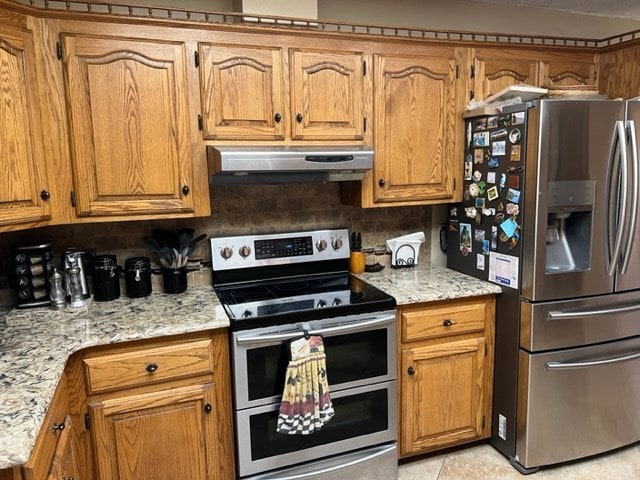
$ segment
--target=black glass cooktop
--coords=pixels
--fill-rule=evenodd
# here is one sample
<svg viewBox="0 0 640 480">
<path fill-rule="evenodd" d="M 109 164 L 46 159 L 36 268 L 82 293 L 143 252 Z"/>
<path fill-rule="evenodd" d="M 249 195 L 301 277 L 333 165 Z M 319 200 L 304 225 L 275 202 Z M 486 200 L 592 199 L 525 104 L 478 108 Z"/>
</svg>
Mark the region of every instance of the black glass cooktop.
<svg viewBox="0 0 640 480">
<path fill-rule="evenodd" d="M 231 320 L 231 328 L 235 330 L 355 314 L 368 313 L 393 309 L 395 305 L 395 299 L 377 288 L 348 273 L 334 273 L 320 275 L 219 286 L 214 287 L 218 296 Z"/>
</svg>

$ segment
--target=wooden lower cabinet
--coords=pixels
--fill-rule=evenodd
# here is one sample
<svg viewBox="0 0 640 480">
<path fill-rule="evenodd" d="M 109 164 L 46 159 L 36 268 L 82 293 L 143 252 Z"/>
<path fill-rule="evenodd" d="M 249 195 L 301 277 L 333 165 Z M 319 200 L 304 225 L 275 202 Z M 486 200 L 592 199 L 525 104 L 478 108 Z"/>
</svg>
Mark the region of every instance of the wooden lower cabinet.
<svg viewBox="0 0 640 480">
<path fill-rule="evenodd" d="M 493 296 L 459 300 L 436 302 L 401 307 L 399 311 L 399 368 L 400 398 L 399 431 L 400 455 L 403 457 L 490 437 L 490 432 L 493 368 L 493 340 L 495 301 Z"/>
<path fill-rule="evenodd" d="M 185 477 L 191 480 L 226 480 L 234 477 L 228 350 L 226 330 L 222 329 L 208 334 L 196 334 L 99 348 L 88 351 L 82 358 L 86 388 L 89 393 L 87 399 L 88 427 L 91 440 L 96 480 L 166 480 Z"/>
<path fill-rule="evenodd" d="M 122 396 L 91 403 L 90 409 L 98 475 L 100 479 L 139 480 L 186 478 L 196 480 L 222 479 L 218 474 L 218 456 L 215 443 L 217 422 L 214 410 L 214 384 L 210 382 L 183 387 L 160 389 L 146 393 L 129 395 L 124 392 Z"/>
</svg>

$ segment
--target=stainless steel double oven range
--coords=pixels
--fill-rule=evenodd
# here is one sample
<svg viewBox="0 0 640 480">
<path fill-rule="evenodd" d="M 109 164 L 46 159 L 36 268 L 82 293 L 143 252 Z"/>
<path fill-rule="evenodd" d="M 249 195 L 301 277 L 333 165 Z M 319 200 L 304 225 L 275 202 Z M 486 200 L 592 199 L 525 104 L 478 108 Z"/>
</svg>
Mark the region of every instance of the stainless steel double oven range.
<svg viewBox="0 0 640 480">
<path fill-rule="evenodd" d="M 237 468 L 238 476 L 243 479 L 304 479 L 341 480 L 358 478 L 376 480 L 393 480 L 397 475 L 396 335 L 394 298 L 348 273 L 349 246 L 347 229 L 211 238 L 214 288 L 230 319 Z M 276 427 L 288 360 L 288 341 L 306 334 L 323 336 L 326 356 L 327 374 L 335 416 L 317 432 L 307 435 L 289 435 L 276 432 Z"/>
</svg>

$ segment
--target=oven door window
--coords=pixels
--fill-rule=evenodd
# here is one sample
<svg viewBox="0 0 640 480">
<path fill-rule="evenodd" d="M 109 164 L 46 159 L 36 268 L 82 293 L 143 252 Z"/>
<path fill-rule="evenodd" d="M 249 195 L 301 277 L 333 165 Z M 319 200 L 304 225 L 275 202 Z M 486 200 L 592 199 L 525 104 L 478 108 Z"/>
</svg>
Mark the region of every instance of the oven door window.
<svg viewBox="0 0 640 480">
<path fill-rule="evenodd" d="M 252 414 L 249 419 L 250 431 L 251 457 L 252 461 L 273 457 L 314 447 L 351 439 L 385 431 L 389 429 L 388 400 L 388 394 L 386 388 L 333 399 L 332 401 L 336 415 L 320 430 L 310 435 L 289 435 L 276 432 L 278 409 L 257 414 Z"/>
<path fill-rule="evenodd" d="M 383 328 L 375 330 L 324 337 L 327 369 L 327 377 L 331 388 L 356 385 L 366 383 L 378 377 L 384 377 L 396 372 L 389 372 L 388 329 Z M 247 349 L 246 354 L 248 401 L 258 400 L 282 395 L 288 361 L 288 345 L 284 342 L 276 345 Z"/>
</svg>

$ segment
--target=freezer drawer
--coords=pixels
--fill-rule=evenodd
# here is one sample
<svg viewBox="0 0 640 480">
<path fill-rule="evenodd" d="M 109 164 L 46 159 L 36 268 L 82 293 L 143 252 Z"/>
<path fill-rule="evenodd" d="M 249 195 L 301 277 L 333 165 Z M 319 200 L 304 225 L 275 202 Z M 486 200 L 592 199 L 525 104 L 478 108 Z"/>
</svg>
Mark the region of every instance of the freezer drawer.
<svg viewBox="0 0 640 480">
<path fill-rule="evenodd" d="M 533 303 L 522 301 L 520 305 L 521 312 L 520 319 L 520 347 L 532 352 L 587 345 L 636 336 L 640 336 L 640 291 L 636 291 L 561 301 Z"/>
<path fill-rule="evenodd" d="M 592 346 L 546 353 L 531 354 L 521 349 L 519 356 L 518 406 L 515 460 L 527 468 L 531 468 L 576 459 L 614 449 L 640 440 L 640 384 L 637 373 L 640 368 L 640 336 L 630 339 Z"/>
</svg>

